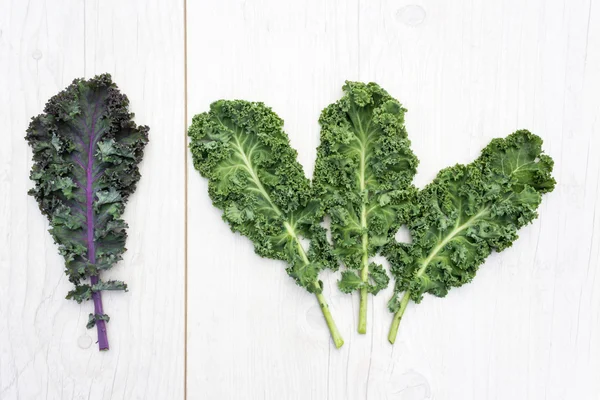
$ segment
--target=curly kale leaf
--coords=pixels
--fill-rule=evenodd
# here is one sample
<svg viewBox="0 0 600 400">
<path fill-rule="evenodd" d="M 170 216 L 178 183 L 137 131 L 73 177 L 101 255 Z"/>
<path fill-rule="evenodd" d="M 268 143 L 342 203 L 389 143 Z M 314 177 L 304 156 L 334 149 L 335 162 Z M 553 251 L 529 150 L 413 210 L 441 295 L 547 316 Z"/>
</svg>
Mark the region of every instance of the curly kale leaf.
<svg viewBox="0 0 600 400">
<path fill-rule="evenodd" d="M 75 287 L 66 297 L 81 302 L 93 298 L 95 306 L 94 323 L 98 328 L 100 350 L 108 350 L 105 322 L 109 318 L 103 313 L 100 292 L 104 290 L 126 290 L 124 282 L 99 280 L 100 272 L 111 268 L 121 257 L 125 250 L 126 232 L 127 225 L 121 217 L 128 199 L 140 177 L 138 166 L 148 139 L 149 128 L 145 126 L 136 126 L 132 119 L 134 115 L 128 111 L 129 100 L 120 92 L 107 73 L 89 80 L 77 79 L 64 90 L 49 100 L 42 114 L 32 119 L 26 137 L 33 151 L 33 165 L 30 176 L 36 185 L 29 193 L 38 201 L 41 212 L 50 220 L 50 231 L 65 260 L 66 274 Z M 83 283 L 89 279 L 91 284 Z"/>
<path fill-rule="evenodd" d="M 346 82 L 342 99 L 324 109 L 320 118 L 321 130 L 321 141 L 318 151 L 313 183 L 319 196 L 331 218 L 331 229 L 336 255 L 341 258 L 347 269 L 339 282 L 340 289 L 345 293 L 360 290 L 359 333 L 366 333 L 367 292 L 375 294 L 387 286 L 389 279 L 381 266 L 369 262 L 369 257 L 376 255 L 393 237 L 398 228 L 407 220 L 415 190 L 411 183 L 416 171 L 418 160 L 411 150 L 404 123 L 405 110 L 401 104 L 375 83 Z"/>
<path fill-rule="evenodd" d="M 289 140 L 283 129 L 283 121 L 269 108 L 263 104 L 238 100 L 230 101 L 221 100 L 211 104 L 210 111 L 195 116 L 188 132 L 191 139 L 190 147 L 195 167 L 209 182 L 209 194 L 215 206 L 223 211 L 223 218 L 233 230 L 247 237 L 253 242 L 256 253 L 263 257 L 287 262 L 287 272 L 299 285 L 317 296 L 335 342 L 338 347 L 343 343 L 322 296 L 322 284 L 318 278 L 319 272 L 325 268 L 337 268 L 336 259 L 326 240 L 326 231 L 320 226 L 323 216 L 322 206 L 314 198 L 310 183 L 297 160 L 297 152 L 290 147 Z M 306 251 L 300 238 L 310 239 L 311 246 Z"/>
<path fill-rule="evenodd" d="M 492 251 L 501 251 L 511 246 L 518 237 L 517 230 L 528 224 L 538 216 L 537 209 L 541 202 L 542 194 L 553 190 L 556 182 L 552 176 L 553 160 L 542 152 L 542 139 L 522 129 L 503 139 L 493 139 L 478 159 L 467 165 L 458 165 L 442 170 L 433 182 L 417 195 L 418 208 L 408 224 L 413 240 L 412 244 L 391 243 L 384 249 L 384 254 L 390 262 L 392 274 L 396 280 L 395 293 L 389 304 L 390 310 L 396 313 L 389 337 L 390 342 L 394 342 L 401 317 L 409 301 L 420 302 L 425 292 L 441 297 L 445 296 L 452 287 L 458 287 L 472 280 L 480 266 Z M 400 301 L 400 292 L 405 292 Z"/>
</svg>

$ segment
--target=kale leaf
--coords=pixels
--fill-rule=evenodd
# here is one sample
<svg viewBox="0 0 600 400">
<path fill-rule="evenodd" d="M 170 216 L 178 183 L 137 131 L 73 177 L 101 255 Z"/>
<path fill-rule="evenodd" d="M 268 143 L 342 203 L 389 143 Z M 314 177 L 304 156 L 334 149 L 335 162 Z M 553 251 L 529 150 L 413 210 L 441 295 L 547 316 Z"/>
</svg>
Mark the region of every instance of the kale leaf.
<svg viewBox="0 0 600 400">
<path fill-rule="evenodd" d="M 321 127 L 321 142 L 318 150 L 313 182 L 318 195 L 331 219 L 331 231 L 336 254 L 343 262 L 346 268 L 339 283 L 340 290 L 346 293 L 360 291 L 358 333 L 366 333 L 367 293 L 375 294 L 388 285 L 389 278 L 382 266 L 368 260 L 375 255 L 391 240 L 398 229 L 407 220 L 415 190 L 411 183 L 419 162 L 411 150 L 404 123 L 405 110 L 401 104 L 375 83 L 346 82 L 343 87 L 344 95 L 340 100 L 324 109 L 319 120 Z"/>
<path fill-rule="evenodd" d="M 297 161 L 297 152 L 290 147 L 289 140 L 283 129 L 283 121 L 269 108 L 263 104 L 238 100 L 228 101 L 222 100 L 211 104 L 210 111 L 195 116 L 188 132 L 191 139 L 190 146 L 195 168 L 209 180 L 209 194 L 215 206 L 223 211 L 223 220 L 229 224 L 232 230 L 249 238 L 253 243 L 257 254 L 266 258 L 282 260 L 287 263 L 287 272 L 297 284 L 316 296 L 336 347 L 342 346 L 343 342 L 322 293 L 323 285 L 318 278 L 319 272 L 325 268 L 337 269 L 337 262 L 332 250 L 327 242 L 325 229 L 320 226 L 323 216 L 322 206 L 314 198 L 310 182 L 305 176 L 302 167 Z M 310 247 L 306 249 L 300 238 L 310 239 Z"/>
<path fill-rule="evenodd" d="M 75 287 L 66 297 L 81 302 L 92 299 L 95 309 L 88 322 L 88 328 L 97 326 L 99 348 L 106 351 L 109 347 L 105 324 L 109 319 L 102 309 L 101 290 L 127 290 L 126 284 L 119 281 L 100 281 L 100 271 L 109 270 L 121 257 L 125 249 L 127 223 L 121 218 L 127 200 L 133 192 L 140 177 L 138 166 L 148 139 L 149 128 L 145 126 L 136 126 L 132 119 L 134 115 L 128 111 L 129 100 L 120 92 L 107 73 L 89 80 L 77 79 L 64 90 L 50 99 L 44 109 L 44 113 L 33 118 L 27 131 L 26 138 L 33 150 L 33 165 L 30 176 L 36 186 L 28 192 L 38 201 L 41 212 L 48 217 L 51 227 L 50 232 L 65 260 L 65 272 Z"/>
<path fill-rule="evenodd" d="M 394 295 L 389 303 L 389 308 L 395 314 L 388 338 L 390 342 L 394 343 L 401 318 L 410 300 L 419 303 L 426 292 L 443 298 L 452 287 L 458 287 L 473 280 L 478 268 L 493 251 L 501 251 L 511 246 L 518 237 L 517 231 L 536 218 L 542 194 L 553 190 L 556 182 L 552 176 L 553 160 L 542 152 L 542 139 L 522 129 L 503 139 L 493 139 L 478 159 L 467 165 L 457 165 L 440 171 L 435 180 L 417 194 L 415 211 L 408 224 L 413 240 L 412 244 L 389 243 L 383 252 L 391 264 L 391 272 L 396 280 Z M 403 297 L 398 296 L 404 291 Z"/>
</svg>

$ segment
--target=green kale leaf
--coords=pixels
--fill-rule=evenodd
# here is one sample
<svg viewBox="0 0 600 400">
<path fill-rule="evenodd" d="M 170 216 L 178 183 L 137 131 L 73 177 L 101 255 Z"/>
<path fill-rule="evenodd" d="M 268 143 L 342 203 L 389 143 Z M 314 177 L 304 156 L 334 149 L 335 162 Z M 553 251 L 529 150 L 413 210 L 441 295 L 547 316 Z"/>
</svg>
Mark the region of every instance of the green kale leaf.
<svg viewBox="0 0 600 400">
<path fill-rule="evenodd" d="M 528 224 L 538 216 L 537 209 L 541 202 L 542 194 L 552 191 L 556 183 L 552 176 L 553 160 L 542 152 L 542 139 L 522 129 L 503 139 L 493 139 L 478 159 L 467 165 L 457 165 L 440 171 L 435 180 L 420 192 L 416 199 L 417 205 L 408 225 L 413 239 L 412 244 L 391 243 L 385 246 L 384 253 L 391 265 L 391 272 L 395 279 L 395 293 L 388 306 L 395 314 L 388 338 L 390 342 L 394 343 L 400 321 L 409 301 L 420 302 L 425 292 L 443 298 L 452 287 L 458 287 L 473 280 L 478 268 L 493 251 L 501 251 L 511 246 L 518 237 L 518 230 Z"/>
<path fill-rule="evenodd" d="M 300 165 L 297 161 L 297 152 L 290 147 L 289 140 L 283 129 L 283 121 L 269 108 L 263 104 L 238 100 L 230 101 L 221 100 L 211 104 L 210 111 L 195 116 L 188 132 L 191 139 L 190 146 L 195 167 L 208 181 L 209 194 L 215 206 L 223 211 L 222 219 L 229 224 L 232 230 L 246 236 L 253 242 L 256 253 L 262 257 L 286 261 L 287 272 L 299 286 L 316 295 L 336 346 L 344 344 L 322 295 L 322 283 L 318 278 L 320 271 L 326 268 L 337 269 L 337 262 L 332 250 L 327 242 L 325 229 L 320 226 L 323 216 L 322 206 L 314 199 L 313 190 Z M 306 250 L 301 238 L 310 239 L 310 246 Z"/>
<path fill-rule="evenodd" d="M 389 242 L 402 224 L 406 222 L 413 206 L 411 201 L 416 191 L 411 182 L 416 172 L 418 160 L 411 150 L 404 123 L 405 110 L 401 104 L 375 83 L 346 82 L 343 87 L 344 95 L 340 100 L 324 109 L 319 120 L 321 127 L 321 142 L 318 148 L 313 184 L 318 195 L 331 219 L 331 231 L 336 254 L 343 262 L 346 268 L 339 283 L 340 290 L 347 293 L 358 290 L 360 294 L 358 333 L 366 333 L 367 293 L 375 294 L 388 285 L 389 278 L 380 265 L 370 262 L 369 258 L 377 254 Z"/>
</svg>

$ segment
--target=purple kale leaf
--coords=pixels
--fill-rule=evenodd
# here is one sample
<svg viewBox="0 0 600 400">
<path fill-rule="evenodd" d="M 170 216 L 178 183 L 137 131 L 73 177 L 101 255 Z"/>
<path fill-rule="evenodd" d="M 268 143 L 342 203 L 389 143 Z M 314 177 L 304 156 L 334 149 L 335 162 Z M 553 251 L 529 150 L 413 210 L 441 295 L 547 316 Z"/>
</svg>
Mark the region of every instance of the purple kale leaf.
<svg viewBox="0 0 600 400">
<path fill-rule="evenodd" d="M 132 119 L 134 115 L 128 111 L 129 100 L 120 92 L 108 73 L 89 80 L 77 79 L 67 88 L 50 99 L 46 105 L 43 114 L 33 118 L 27 131 L 26 138 L 32 148 L 34 164 L 30 176 L 36 185 L 29 193 L 35 197 L 43 214 L 48 217 L 51 227 L 50 231 L 65 260 L 66 274 L 75 287 L 66 296 L 80 303 L 91 299 L 94 303 L 94 313 L 90 314 L 87 327 L 97 326 L 99 348 L 104 351 L 109 349 L 106 326 L 109 319 L 102 307 L 101 290 L 127 290 L 126 284 L 119 281 L 100 281 L 100 273 L 112 267 L 121 257 L 125 250 L 126 232 L 127 225 L 121 216 L 129 196 L 133 192 L 140 177 L 138 165 L 142 158 L 144 148 L 148 141 L 148 127 L 135 125 Z"/>
</svg>

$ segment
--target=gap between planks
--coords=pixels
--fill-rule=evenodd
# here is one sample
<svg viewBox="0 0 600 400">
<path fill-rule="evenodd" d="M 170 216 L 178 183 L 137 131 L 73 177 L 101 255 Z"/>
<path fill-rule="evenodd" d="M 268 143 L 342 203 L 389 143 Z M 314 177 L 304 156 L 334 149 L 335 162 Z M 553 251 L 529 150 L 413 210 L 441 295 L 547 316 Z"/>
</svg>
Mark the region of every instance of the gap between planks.
<svg viewBox="0 0 600 400">
<path fill-rule="evenodd" d="M 185 181 L 184 186 L 184 363 L 183 386 L 184 400 L 187 400 L 187 385 L 188 345 L 188 256 L 188 171 L 187 167 L 188 163 L 187 138 L 188 101 L 187 88 L 187 81 L 188 77 L 187 70 L 187 0 L 183 0 L 183 26 L 184 30 L 183 34 L 184 78 L 184 129 L 183 133 L 184 169 L 184 177 Z"/>
</svg>

